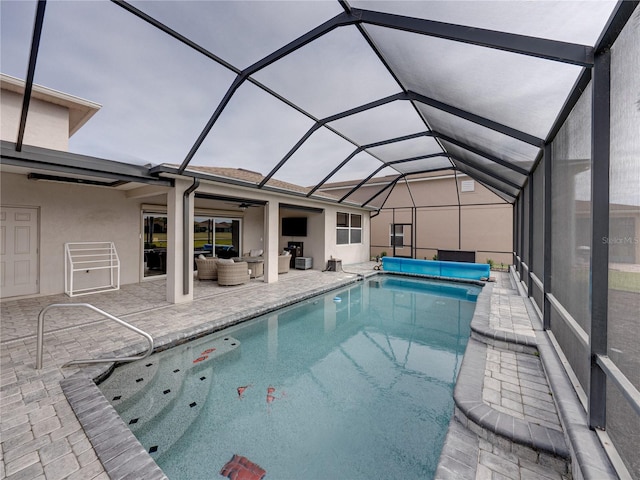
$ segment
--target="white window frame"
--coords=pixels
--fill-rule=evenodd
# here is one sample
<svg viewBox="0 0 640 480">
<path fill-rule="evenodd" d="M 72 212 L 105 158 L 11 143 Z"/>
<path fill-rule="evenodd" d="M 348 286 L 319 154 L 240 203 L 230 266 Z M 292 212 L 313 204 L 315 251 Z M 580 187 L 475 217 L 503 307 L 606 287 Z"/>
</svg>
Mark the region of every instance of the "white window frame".
<svg viewBox="0 0 640 480">
<path fill-rule="evenodd" d="M 362 244 L 362 215 L 358 214 L 343 212 L 336 212 L 336 245 L 343 245 Z M 347 232 L 347 242 L 340 242 L 338 238 L 338 232 L 345 231 Z M 340 215 L 347 215 L 347 225 L 339 225 L 338 219 Z M 352 236 L 355 231 L 360 231 L 360 241 L 356 242 L 352 241 Z M 353 226 L 353 221 L 354 217 L 360 217 L 360 226 Z"/>
</svg>

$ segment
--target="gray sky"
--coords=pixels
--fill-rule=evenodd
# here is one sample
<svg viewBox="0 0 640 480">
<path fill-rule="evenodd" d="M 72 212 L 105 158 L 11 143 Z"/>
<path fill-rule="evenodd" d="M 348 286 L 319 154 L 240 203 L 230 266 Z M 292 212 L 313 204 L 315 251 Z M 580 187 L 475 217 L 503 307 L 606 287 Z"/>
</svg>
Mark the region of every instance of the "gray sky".
<svg viewBox="0 0 640 480">
<path fill-rule="evenodd" d="M 235 77 L 235 73 L 176 41 L 110 2 L 80 1 L 50 1 L 47 6 L 35 78 L 35 83 L 99 103 L 103 107 L 70 141 L 70 151 L 135 163 L 181 163 Z M 337 2 L 182 2 L 178 9 L 176 2 L 139 2 L 140 8 L 239 68 L 246 67 L 341 11 Z M 255 78 L 320 118 L 399 91 L 398 87 L 354 28 L 338 30 L 260 72 Z M 192 164 L 242 167 L 266 174 L 296 143 L 314 122 L 255 86 L 246 82 L 237 92 L 193 160 Z M 294 155 L 287 168 L 277 174 L 278 178 L 303 185 L 317 182 L 354 150 L 355 146 L 322 128 Z M 2 72 L 25 79 L 36 2 L 2 0 Z M 363 153 L 342 176 L 356 178 L 368 175 L 379 162 Z M 355 69 L 362 79 L 356 83 L 348 78 Z M 333 160 L 320 164 L 317 160 L 328 156 Z M 357 137 L 358 131 L 352 126 L 351 131 Z"/>
</svg>

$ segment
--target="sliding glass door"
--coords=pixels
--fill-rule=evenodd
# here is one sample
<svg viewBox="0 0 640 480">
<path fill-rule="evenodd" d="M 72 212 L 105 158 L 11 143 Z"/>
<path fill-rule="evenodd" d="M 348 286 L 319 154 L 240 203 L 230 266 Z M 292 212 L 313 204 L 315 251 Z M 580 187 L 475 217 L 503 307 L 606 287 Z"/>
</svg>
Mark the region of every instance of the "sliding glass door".
<svg viewBox="0 0 640 480">
<path fill-rule="evenodd" d="M 144 259 L 144 278 L 149 277 L 166 274 L 167 238 L 167 218 L 166 214 L 156 213 L 143 213 L 144 247 L 143 245 Z"/>
<path fill-rule="evenodd" d="M 213 255 L 222 258 L 231 258 L 241 255 L 241 220 L 237 218 L 230 218 L 203 216 L 196 216 L 194 219 L 194 250 L 196 254 Z"/>
<path fill-rule="evenodd" d="M 202 254 L 209 256 L 215 255 L 221 258 L 229 258 L 241 256 L 241 219 L 237 218 L 206 216 L 195 216 L 193 225 L 194 233 L 194 252 L 195 256 Z M 167 217 L 166 213 L 143 212 L 143 263 L 143 276 L 147 278 L 166 274 L 167 244 Z"/>
</svg>

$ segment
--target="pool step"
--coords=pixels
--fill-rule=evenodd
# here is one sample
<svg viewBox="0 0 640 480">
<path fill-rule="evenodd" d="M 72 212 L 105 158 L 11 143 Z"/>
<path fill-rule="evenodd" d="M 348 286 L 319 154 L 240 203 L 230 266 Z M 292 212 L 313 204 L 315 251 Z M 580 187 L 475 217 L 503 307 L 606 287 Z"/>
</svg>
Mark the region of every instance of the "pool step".
<svg viewBox="0 0 640 480">
<path fill-rule="evenodd" d="M 134 432 L 139 441 L 147 450 L 153 459 L 157 459 L 171 448 L 184 434 L 198 417 L 209 396 L 213 379 L 213 364 L 206 368 L 202 369 L 196 377 L 190 376 L 186 379 L 181 396 L 171 403 L 160 415 L 154 418 L 158 421 L 144 423 L 139 430 Z"/>
<path fill-rule="evenodd" d="M 197 342 L 192 346 L 185 346 L 181 354 L 166 356 L 155 355 L 141 362 L 137 362 L 120 367 L 100 385 L 101 390 L 133 432 L 143 444 L 141 436 L 148 437 L 148 432 L 152 430 L 156 420 L 160 418 L 173 418 L 177 414 L 181 424 L 172 428 L 171 436 L 179 433 L 178 438 L 196 417 L 208 394 L 215 360 L 234 351 L 241 345 L 234 337 L 222 337 L 205 342 Z M 185 388 L 185 382 L 189 385 L 189 401 L 182 405 L 180 400 Z M 184 421 L 185 428 L 181 428 Z"/>
</svg>

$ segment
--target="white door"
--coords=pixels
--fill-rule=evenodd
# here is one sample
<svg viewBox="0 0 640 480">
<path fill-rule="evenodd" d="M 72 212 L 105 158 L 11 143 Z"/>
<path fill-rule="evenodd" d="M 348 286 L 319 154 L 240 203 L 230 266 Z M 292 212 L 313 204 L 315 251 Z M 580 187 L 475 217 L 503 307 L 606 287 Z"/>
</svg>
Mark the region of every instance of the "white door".
<svg viewBox="0 0 640 480">
<path fill-rule="evenodd" d="M 0 294 L 2 298 L 38 293 L 38 208 L 3 207 L 0 211 Z"/>
</svg>

